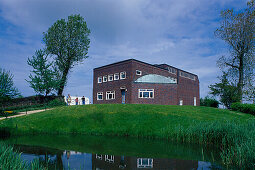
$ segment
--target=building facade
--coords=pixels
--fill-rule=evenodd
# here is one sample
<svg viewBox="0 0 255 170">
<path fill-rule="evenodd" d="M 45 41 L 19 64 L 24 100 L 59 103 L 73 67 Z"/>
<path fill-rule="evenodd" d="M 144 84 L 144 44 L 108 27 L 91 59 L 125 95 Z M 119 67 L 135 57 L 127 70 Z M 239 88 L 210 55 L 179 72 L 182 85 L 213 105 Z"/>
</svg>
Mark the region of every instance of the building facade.
<svg viewBox="0 0 255 170">
<path fill-rule="evenodd" d="M 100 67 L 94 69 L 93 86 L 93 104 L 119 103 L 140 104 L 151 104 L 174 105 L 194 105 L 196 106 L 200 104 L 199 89 L 199 80 L 197 75 L 193 74 L 171 66 L 164 64 L 153 65 L 133 59 L 123 61 Z"/>
</svg>

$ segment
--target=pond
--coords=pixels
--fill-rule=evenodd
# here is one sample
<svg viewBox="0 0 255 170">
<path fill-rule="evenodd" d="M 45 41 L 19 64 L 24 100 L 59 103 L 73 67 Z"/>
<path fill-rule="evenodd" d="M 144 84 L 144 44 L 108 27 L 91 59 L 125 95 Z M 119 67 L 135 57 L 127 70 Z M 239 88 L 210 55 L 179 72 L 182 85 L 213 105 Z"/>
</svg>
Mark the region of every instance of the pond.
<svg viewBox="0 0 255 170">
<path fill-rule="evenodd" d="M 8 138 L 4 140 L 5 142 L 13 145 L 15 149 L 22 153 L 21 158 L 29 162 L 36 158 L 42 163 L 46 162 L 51 169 L 83 169 L 87 170 L 94 169 L 98 170 L 103 169 L 172 169 L 179 169 L 183 170 L 188 169 L 223 169 L 220 163 L 220 159 L 219 152 L 214 148 L 209 148 L 205 146 L 191 145 L 187 145 L 161 140 L 152 140 L 131 138 L 99 136 L 63 136 L 57 135 L 53 136 L 49 135 L 42 135 L 38 136 L 24 136 Z"/>
</svg>

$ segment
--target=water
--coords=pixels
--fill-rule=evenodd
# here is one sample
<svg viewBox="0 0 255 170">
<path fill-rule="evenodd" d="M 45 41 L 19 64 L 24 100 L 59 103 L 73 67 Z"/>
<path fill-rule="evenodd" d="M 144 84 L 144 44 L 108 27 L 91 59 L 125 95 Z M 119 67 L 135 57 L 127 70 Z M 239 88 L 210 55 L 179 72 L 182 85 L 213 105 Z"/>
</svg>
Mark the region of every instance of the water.
<svg viewBox="0 0 255 170">
<path fill-rule="evenodd" d="M 129 138 L 111 137 L 87 136 L 57 136 L 41 135 L 39 136 L 24 136 L 6 139 L 5 142 L 14 145 L 14 148 L 22 152 L 21 158 L 29 162 L 36 158 L 39 159 L 41 164 L 48 164 L 49 169 L 83 169 L 87 170 L 94 169 L 96 170 L 107 169 L 111 170 L 116 169 L 177 169 L 183 170 L 188 169 L 223 169 L 220 165 L 220 158 L 217 149 L 204 146 L 178 144 L 171 142 L 159 140 L 150 140 Z"/>
</svg>

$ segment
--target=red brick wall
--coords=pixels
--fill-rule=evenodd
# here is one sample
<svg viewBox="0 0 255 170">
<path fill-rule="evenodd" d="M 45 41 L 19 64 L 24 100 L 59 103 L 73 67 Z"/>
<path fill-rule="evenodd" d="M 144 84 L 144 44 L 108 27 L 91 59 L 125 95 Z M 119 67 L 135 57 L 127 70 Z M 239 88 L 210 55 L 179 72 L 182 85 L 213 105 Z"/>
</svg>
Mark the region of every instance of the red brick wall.
<svg viewBox="0 0 255 170">
<path fill-rule="evenodd" d="M 155 104 L 174 105 L 178 105 L 180 100 L 183 100 L 183 105 L 194 105 L 194 97 L 196 97 L 197 105 L 199 105 L 199 81 L 197 77 L 195 81 L 190 79 L 179 76 L 179 70 L 176 74 L 170 73 L 166 70 L 156 67 L 152 65 L 137 61 L 138 60 L 126 60 L 128 61 L 121 62 L 98 68 L 94 69 L 93 92 L 93 104 L 114 103 L 121 103 L 121 92 L 120 87 L 126 87 L 126 103 L 134 103 Z M 135 79 L 148 74 L 155 74 L 164 76 L 169 77 L 178 78 L 178 84 L 170 84 L 134 83 Z M 126 73 L 126 79 L 122 80 L 115 80 L 108 82 L 97 83 L 97 77 L 117 73 L 123 72 L 124 70 Z M 154 89 L 154 99 L 142 98 L 138 98 L 138 89 Z M 106 100 L 106 91 L 115 91 L 115 100 Z M 97 92 L 103 92 L 103 100 L 97 100 Z M 142 71 L 142 75 L 136 75 L 136 70 Z M 166 67 L 169 65 L 161 65 Z"/>
<path fill-rule="evenodd" d="M 120 87 L 124 86 L 127 88 L 126 97 L 126 103 L 131 103 L 131 97 L 129 92 L 131 85 L 131 83 L 132 79 L 130 74 L 131 72 L 131 62 L 124 62 L 126 63 L 115 64 L 117 65 L 112 65 L 108 67 L 98 68 L 100 69 L 94 69 L 93 82 L 93 102 L 94 104 L 113 103 L 121 103 L 121 92 Z M 126 79 L 113 80 L 113 81 L 108 82 L 97 83 L 97 78 L 100 76 L 108 75 L 111 74 L 123 72 L 124 70 L 126 73 Z M 106 91 L 115 91 L 115 99 L 113 100 L 106 100 Z M 97 100 L 97 92 L 103 92 L 103 100 Z"/>
</svg>

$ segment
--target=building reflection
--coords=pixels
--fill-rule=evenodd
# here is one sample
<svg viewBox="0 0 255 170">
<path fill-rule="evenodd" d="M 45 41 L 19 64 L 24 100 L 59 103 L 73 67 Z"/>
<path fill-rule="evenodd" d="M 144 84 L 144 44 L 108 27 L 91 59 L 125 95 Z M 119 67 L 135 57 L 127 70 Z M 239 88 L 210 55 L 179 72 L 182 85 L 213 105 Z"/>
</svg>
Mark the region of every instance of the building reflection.
<svg viewBox="0 0 255 170">
<path fill-rule="evenodd" d="M 121 155 L 122 156 L 85 153 L 70 151 L 65 151 L 53 149 L 38 147 L 19 146 L 19 150 L 23 153 L 22 156 L 23 160 L 31 161 L 36 158 L 39 158 L 40 162 L 42 162 L 46 160 L 50 160 L 50 163 L 53 169 L 72 169 L 99 170 L 129 169 L 164 169 L 171 170 L 179 169 L 183 170 L 188 169 L 200 169 L 209 168 L 208 163 L 203 162 L 199 161 L 185 160 L 174 159 L 162 158 L 147 158 L 127 156 Z"/>
</svg>

